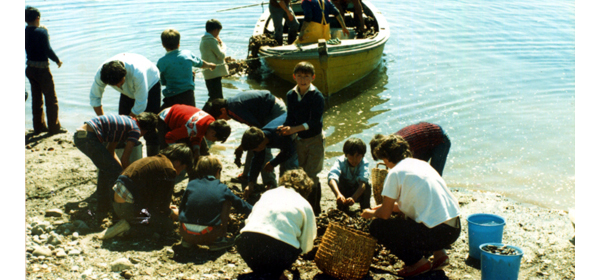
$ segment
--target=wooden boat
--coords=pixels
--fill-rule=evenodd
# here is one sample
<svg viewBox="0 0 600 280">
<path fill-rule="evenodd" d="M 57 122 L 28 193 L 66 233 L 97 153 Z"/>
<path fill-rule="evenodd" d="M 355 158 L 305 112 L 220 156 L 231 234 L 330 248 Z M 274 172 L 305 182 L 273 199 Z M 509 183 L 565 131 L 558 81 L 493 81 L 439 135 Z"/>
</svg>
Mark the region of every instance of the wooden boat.
<svg viewBox="0 0 600 280">
<path fill-rule="evenodd" d="M 344 18 L 351 36 L 344 35 L 338 21 L 330 15 L 330 28 L 332 39 L 337 38 L 342 43 L 337 45 L 327 44 L 324 39 L 317 43 L 298 45 L 294 44 L 279 46 L 261 46 L 258 51 L 259 55 L 276 76 L 295 84 L 292 76 L 295 65 L 302 61 L 307 61 L 315 65 L 316 77 L 313 83 L 324 95 L 329 95 L 349 86 L 364 77 L 376 68 L 381 61 L 384 46 L 390 35 L 389 25 L 382 13 L 371 3 L 363 0 L 363 16 L 367 30 L 366 35 L 359 39 L 352 19 L 353 7 L 350 3 Z M 254 30 L 253 37 L 260 36 L 272 36 L 274 29 L 268 8 L 258 20 Z M 301 26 L 304 18 L 301 6 L 301 1 L 291 3 L 292 7 Z M 287 39 L 287 27 L 284 26 L 284 43 Z"/>
</svg>

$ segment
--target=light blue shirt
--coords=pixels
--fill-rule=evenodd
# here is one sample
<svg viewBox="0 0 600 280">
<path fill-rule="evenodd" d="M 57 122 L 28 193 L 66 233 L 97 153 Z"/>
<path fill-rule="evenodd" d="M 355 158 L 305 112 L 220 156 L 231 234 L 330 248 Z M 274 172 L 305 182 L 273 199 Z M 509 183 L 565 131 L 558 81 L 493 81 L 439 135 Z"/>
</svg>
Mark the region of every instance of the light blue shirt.
<svg viewBox="0 0 600 280">
<path fill-rule="evenodd" d="M 368 184 L 369 180 L 370 173 L 368 167 L 368 161 L 364 157 L 361 161 L 355 168 L 351 168 L 350 164 L 345 156 L 339 156 L 336 160 L 331 169 L 328 175 L 328 181 L 333 179 L 339 184 L 341 178 L 345 181 L 353 185 L 360 182 L 364 182 Z"/>
<path fill-rule="evenodd" d="M 161 85 L 165 86 L 163 93 L 164 97 L 170 97 L 184 92 L 190 90 L 194 90 L 195 86 L 194 79 L 194 74 L 192 71 L 192 67 L 201 67 L 203 64 L 202 60 L 190 51 L 177 49 L 166 53 L 163 57 L 158 60 L 157 65 L 160 72 L 160 79 Z"/>
</svg>

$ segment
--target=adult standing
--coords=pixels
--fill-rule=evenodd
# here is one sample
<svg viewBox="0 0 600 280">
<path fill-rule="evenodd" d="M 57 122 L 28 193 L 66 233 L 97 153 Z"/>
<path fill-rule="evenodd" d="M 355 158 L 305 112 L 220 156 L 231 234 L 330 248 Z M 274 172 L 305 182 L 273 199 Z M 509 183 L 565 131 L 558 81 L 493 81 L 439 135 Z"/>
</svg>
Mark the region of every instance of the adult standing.
<svg viewBox="0 0 600 280">
<path fill-rule="evenodd" d="M 436 124 L 425 122 L 422 122 L 410 125 L 403 128 L 394 134 L 405 139 L 409 145 L 413 158 L 419 159 L 427 162 L 430 161 L 431 166 L 442 176 L 443 171 L 451 144 L 450 140 L 442 128 Z M 377 160 L 374 150 L 384 136 L 380 134 L 376 134 L 370 143 L 371 152 L 374 160 Z"/>
<path fill-rule="evenodd" d="M 279 45 L 283 45 L 283 25 L 282 20 L 285 20 L 285 23 L 288 27 L 288 36 L 287 43 L 292 44 L 296 40 L 297 36 L 298 29 L 300 25 L 290 5 L 290 0 L 270 0 L 269 5 L 269 10 L 274 27 L 275 31 L 275 39 Z"/>
<path fill-rule="evenodd" d="M 33 7 L 27 6 L 25 12 L 25 20 L 27 24 L 25 31 L 25 48 L 27 56 L 27 62 L 26 75 L 30 82 L 31 86 L 32 108 L 34 135 L 37 135 L 43 132 L 49 132 L 50 135 L 67 132 L 60 125 L 58 114 L 59 108 L 53 78 L 49 68 L 49 59 L 55 62 L 60 69 L 62 62 L 54 52 L 50 45 L 48 31 L 45 26 L 40 25 L 41 14 L 39 10 Z M 45 100 L 47 124 L 44 117 L 44 98 Z"/>
<path fill-rule="evenodd" d="M 421 160 L 413 159 L 407 141 L 398 135 L 390 135 L 383 138 L 379 145 L 375 149 L 375 153 L 385 164 L 390 170 L 386 178 L 382 192 L 383 203 L 371 209 L 365 209 L 360 216 L 367 219 L 376 218 L 370 225 L 370 232 L 383 245 L 404 262 L 405 267 L 397 274 L 402 277 L 408 277 L 417 275 L 433 269 L 437 270 L 449 264 L 449 259 L 444 248 L 455 242 L 460 234 L 461 230 L 459 205 L 442 178 L 429 164 Z M 390 219 L 392 212 L 402 213 L 404 217 L 400 216 Z M 429 252 L 433 252 L 433 263 L 428 261 Z"/>
<path fill-rule="evenodd" d="M 134 117 L 144 112 L 149 112 L 157 114 L 160 112 L 160 103 L 161 91 L 159 71 L 155 64 L 143 56 L 132 53 L 121 53 L 109 59 L 102 64 L 96 74 L 90 92 L 90 103 L 97 115 L 101 116 L 105 114 L 101 102 L 104 91 L 107 85 L 121 93 L 119 101 L 119 107 L 118 111 L 119 115 L 129 115 Z M 155 133 L 149 133 L 144 136 L 147 146 L 146 150 L 148 156 L 157 155 L 160 149 L 159 146 L 158 135 Z"/>
</svg>

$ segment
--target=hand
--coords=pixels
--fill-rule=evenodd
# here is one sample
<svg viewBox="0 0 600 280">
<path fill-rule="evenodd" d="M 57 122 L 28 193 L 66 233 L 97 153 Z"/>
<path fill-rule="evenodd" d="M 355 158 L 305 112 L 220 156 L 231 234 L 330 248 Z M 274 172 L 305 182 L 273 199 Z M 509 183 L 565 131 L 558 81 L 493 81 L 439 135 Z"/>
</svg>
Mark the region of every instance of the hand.
<svg viewBox="0 0 600 280">
<path fill-rule="evenodd" d="M 212 63 L 206 63 L 208 67 L 211 71 L 215 69 L 216 68 L 216 64 Z"/>
<path fill-rule="evenodd" d="M 269 173 L 273 172 L 274 168 L 274 166 L 270 163 L 272 162 L 267 162 L 267 165 L 266 163 L 263 169 L 264 171 Z"/>
<path fill-rule="evenodd" d="M 175 221 L 178 221 L 179 212 L 178 208 L 174 205 L 170 205 L 170 207 L 169 207 L 171 210 L 170 218 Z"/>
<path fill-rule="evenodd" d="M 342 195 L 338 195 L 336 199 L 336 203 L 341 206 L 346 204 L 346 198 Z"/>
<path fill-rule="evenodd" d="M 366 209 L 361 213 L 361 217 L 365 218 L 366 219 L 370 219 L 374 217 L 375 210 L 371 209 Z"/>
<path fill-rule="evenodd" d="M 350 34 L 348 29 L 344 27 L 343 29 L 343 33 L 348 36 L 350 35 Z"/>
<path fill-rule="evenodd" d="M 59 69 L 62 65 L 63 63 L 60 59 L 58 63 L 57 64 Z"/>
<path fill-rule="evenodd" d="M 253 191 L 254 185 L 253 183 L 250 183 L 245 187 L 243 197 L 246 201 L 249 198 Z"/>
<path fill-rule="evenodd" d="M 354 199 L 351 197 L 349 198 L 347 198 L 345 202 L 346 205 L 351 206 L 355 203 Z"/>
<path fill-rule="evenodd" d="M 234 162 L 238 168 L 241 167 L 242 163 L 241 162 L 241 157 L 243 153 L 243 148 L 242 150 L 241 146 L 238 146 L 235 150 L 234 155 L 235 153 L 235 158 Z"/>
<path fill-rule="evenodd" d="M 222 41 L 221 40 L 219 37 L 216 37 L 216 41 L 217 40 L 219 45 L 222 45 Z"/>
<path fill-rule="evenodd" d="M 279 135 L 285 136 L 293 134 L 290 126 L 280 126 L 277 131 Z"/>
<path fill-rule="evenodd" d="M 295 18 L 293 14 L 288 11 L 287 15 L 289 20 L 290 21 L 294 21 L 294 17 Z"/>
</svg>

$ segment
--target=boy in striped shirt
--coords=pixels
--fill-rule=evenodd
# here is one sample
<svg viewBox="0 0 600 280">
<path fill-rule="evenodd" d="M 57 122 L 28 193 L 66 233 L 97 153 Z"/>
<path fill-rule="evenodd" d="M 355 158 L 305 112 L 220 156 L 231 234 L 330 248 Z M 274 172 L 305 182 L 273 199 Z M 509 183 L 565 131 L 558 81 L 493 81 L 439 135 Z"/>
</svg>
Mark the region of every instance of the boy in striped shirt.
<svg viewBox="0 0 600 280">
<path fill-rule="evenodd" d="M 158 116 L 153 113 L 144 112 L 134 118 L 134 117 L 123 115 L 104 115 L 96 117 L 84 123 L 74 134 L 74 143 L 77 148 L 90 158 L 99 171 L 97 182 L 97 213 L 100 220 L 104 217 L 109 210 L 111 201 L 110 196 L 110 189 L 121 172 L 130 164 L 129 158 L 133 149 L 140 137 L 151 131 L 155 132 Z M 115 149 L 120 141 L 126 141 L 126 145 L 123 153 L 120 159 L 115 155 Z M 108 143 L 107 147 L 104 143 Z"/>
</svg>

